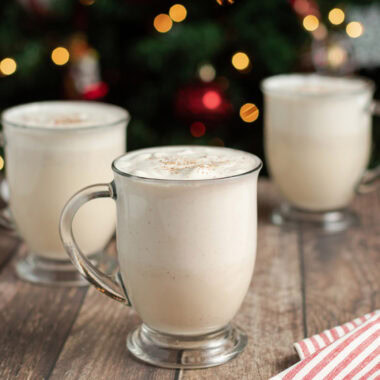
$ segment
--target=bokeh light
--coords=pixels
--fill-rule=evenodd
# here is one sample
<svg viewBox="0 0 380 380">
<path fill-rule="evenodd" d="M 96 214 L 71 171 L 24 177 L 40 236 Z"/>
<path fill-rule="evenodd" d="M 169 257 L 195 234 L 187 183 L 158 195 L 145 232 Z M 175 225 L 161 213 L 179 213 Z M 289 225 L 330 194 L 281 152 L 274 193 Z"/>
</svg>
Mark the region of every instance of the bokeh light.
<svg viewBox="0 0 380 380">
<path fill-rule="evenodd" d="M 1 171 L 4 167 L 4 160 L 2 156 L 0 156 L 0 169 Z"/>
<path fill-rule="evenodd" d="M 346 27 L 346 32 L 350 38 L 357 38 L 361 36 L 363 34 L 364 30 L 363 26 L 360 22 L 354 21 L 349 23 L 348 23 Z"/>
<path fill-rule="evenodd" d="M 304 14 L 310 11 L 310 5 L 308 1 L 306 0 L 295 0 L 293 6 L 295 11 L 300 14 Z"/>
<path fill-rule="evenodd" d="M 12 58 L 4 58 L 4 59 L 0 61 L 0 72 L 4 75 L 11 75 L 15 72 L 17 68 L 17 64 L 15 60 Z"/>
<path fill-rule="evenodd" d="M 222 6 L 223 5 L 229 4 L 233 4 L 234 2 L 234 0 L 216 0 L 218 4 Z"/>
<path fill-rule="evenodd" d="M 259 115 L 259 110 L 255 104 L 251 103 L 247 103 L 240 107 L 240 116 L 243 121 L 249 123 L 256 121 Z"/>
<path fill-rule="evenodd" d="M 347 58 L 347 54 L 346 50 L 342 47 L 338 45 L 332 45 L 328 50 L 327 54 L 327 58 L 329 65 L 335 68 L 336 68 L 342 65 L 346 62 Z"/>
<path fill-rule="evenodd" d="M 306 30 L 311 32 L 316 30 L 317 29 L 319 25 L 319 21 L 317 17 L 314 15 L 307 15 L 303 20 L 303 25 Z"/>
<path fill-rule="evenodd" d="M 69 61 L 70 57 L 69 51 L 66 48 L 62 47 L 57 47 L 52 51 L 51 56 L 52 61 L 57 65 L 64 65 Z"/>
<path fill-rule="evenodd" d="M 337 25 L 342 24 L 345 18 L 345 14 L 343 10 L 339 8 L 335 8 L 329 11 L 328 17 L 329 21 L 334 25 Z"/>
<path fill-rule="evenodd" d="M 193 123 L 192 123 L 190 127 L 190 131 L 193 137 L 197 137 L 197 138 L 201 137 L 205 134 L 206 130 L 206 125 L 205 127 L 204 123 L 198 121 Z"/>
<path fill-rule="evenodd" d="M 213 90 L 209 90 L 205 92 L 202 98 L 202 101 L 205 107 L 211 110 L 218 108 L 221 105 L 222 101 L 220 94 L 217 91 Z"/>
<path fill-rule="evenodd" d="M 326 38 L 328 34 L 328 32 L 326 27 L 324 24 L 320 24 L 318 28 L 316 30 L 312 32 L 313 36 L 316 40 L 322 40 Z"/>
<path fill-rule="evenodd" d="M 247 54 L 243 52 L 236 52 L 232 57 L 232 64 L 236 70 L 243 70 L 247 69 L 250 63 L 250 60 Z"/>
<path fill-rule="evenodd" d="M 170 18 L 175 22 L 181 22 L 186 19 L 187 15 L 187 11 L 185 7 L 183 5 L 179 4 L 175 4 L 170 8 L 169 13 Z"/>
<path fill-rule="evenodd" d="M 216 72 L 214 67 L 210 64 L 203 64 L 199 69 L 199 76 L 202 81 L 206 82 L 210 82 L 214 80 L 216 75 Z"/>
<path fill-rule="evenodd" d="M 156 30 L 161 33 L 165 33 L 171 30 L 173 24 L 171 18 L 166 14 L 160 14 L 156 16 L 153 23 Z"/>
</svg>

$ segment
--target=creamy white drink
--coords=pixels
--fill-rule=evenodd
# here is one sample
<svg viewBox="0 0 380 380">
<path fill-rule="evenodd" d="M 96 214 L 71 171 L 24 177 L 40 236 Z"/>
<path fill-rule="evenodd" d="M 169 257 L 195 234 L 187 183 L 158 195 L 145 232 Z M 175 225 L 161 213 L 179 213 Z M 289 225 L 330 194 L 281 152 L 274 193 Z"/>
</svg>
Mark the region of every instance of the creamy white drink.
<svg viewBox="0 0 380 380">
<path fill-rule="evenodd" d="M 77 270 L 102 293 L 136 310 L 143 323 L 128 333 L 127 348 L 136 357 L 151 364 L 167 368 L 203 368 L 222 364 L 239 354 L 247 344 L 247 337 L 242 329 L 234 325 L 232 321 L 242 302 L 250 283 L 256 255 L 257 202 L 257 180 L 262 164 L 260 159 L 248 153 L 231 149 L 194 146 L 175 146 L 144 149 L 125 154 L 113 161 L 114 182 L 97 184 L 84 188 L 70 198 L 62 212 L 60 222 L 60 234 L 66 250 Z M 116 201 L 117 211 L 117 247 L 120 272 L 116 281 L 95 268 L 76 243 L 72 233 L 72 222 L 78 210 L 90 200 L 109 197 Z"/>
<path fill-rule="evenodd" d="M 3 113 L 3 122 L 5 138 L 6 172 L 10 190 L 10 209 L 19 233 L 32 253 L 40 257 L 58 260 L 69 260 L 60 240 L 58 229 L 61 210 L 71 195 L 83 187 L 96 182 L 111 181 L 112 175 L 110 165 L 115 157 L 125 152 L 125 133 L 128 114 L 119 107 L 93 102 L 40 102 L 12 108 Z M 76 218 L 73 228 L 75 236 L 87 254 L 101 251 L 112 236 L 115 226 L 115 206 L 111 200 L 97 200 L 81 209 Z"/>
<path fill-rule="evenodd" d="M 256 193 L 258 169 L 261 165 L 260 159 L 250 154 L 226 148 L 195 147 L 168 147 L 145 149 L 130 153 L 116 160 L 114 164 L 116 188 L 118 222 L 117 235 L 118 254 L 122 276 L 133 307 L 148 326 L 161 332 L 179 335 L 195 335 L 207 333 L 226 326 L 237 312 L 248 289 L 255 263 L 257 218 Z"/>
<path fill-rule="evenodd" d="M 354 194 L 354 190 L 368 164 L 371 142 L 371 123 L 370 104 L 374 89 L 364 80 L 327 77 L 316 75 L 294 75 L 279 75 L 265 80 L 262 87 L 265 97 L 265 148 L 270 174 L 284 197 L 290 205 L 310 211 L 325 211 L 339 209 L 348 205 Z"/>
</svg>

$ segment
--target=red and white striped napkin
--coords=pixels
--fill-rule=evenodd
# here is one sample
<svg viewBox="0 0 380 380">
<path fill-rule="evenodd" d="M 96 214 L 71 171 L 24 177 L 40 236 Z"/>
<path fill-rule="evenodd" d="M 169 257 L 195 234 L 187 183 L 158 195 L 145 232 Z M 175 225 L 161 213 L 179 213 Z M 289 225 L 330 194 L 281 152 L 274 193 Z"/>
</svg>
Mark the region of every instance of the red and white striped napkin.
<svg viewBox="0 0 380 380">
<path fill-rule="evenodd" d="M 291 367 L 274 377 L 269 380 L 341 380 L 380 380 L 380 309 L 354 320 L 343 325 L 330 329 L 294 344 L 294 346 L 301 360 Z"/>
</svg>

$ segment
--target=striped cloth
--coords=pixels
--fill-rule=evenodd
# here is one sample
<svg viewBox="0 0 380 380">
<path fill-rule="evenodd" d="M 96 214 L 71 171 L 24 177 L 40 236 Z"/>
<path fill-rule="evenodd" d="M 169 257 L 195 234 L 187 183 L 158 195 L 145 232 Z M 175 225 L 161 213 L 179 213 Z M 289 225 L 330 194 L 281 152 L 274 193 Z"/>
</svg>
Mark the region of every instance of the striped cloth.
<svg viewBox="0 0 380 380">
<path fill-rule="evenodd" d="M 354 320 L 343 325 L 330 329 L 294 344 L 294 346 L 301 360 L 291 367 L 269 380 L 340 380 L 380 380 L 380 309 Z"/>
</svg>

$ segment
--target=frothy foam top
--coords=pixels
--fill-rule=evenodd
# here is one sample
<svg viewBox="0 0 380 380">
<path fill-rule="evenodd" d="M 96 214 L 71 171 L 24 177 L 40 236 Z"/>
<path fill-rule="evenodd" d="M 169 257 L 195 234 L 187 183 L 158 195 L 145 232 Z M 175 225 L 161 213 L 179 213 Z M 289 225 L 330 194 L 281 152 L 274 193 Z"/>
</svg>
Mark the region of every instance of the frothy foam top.
<svg viewBox="0 0 380 380">
<path fill-rule="evenodd" d="M 368 88 L 368 83 L 362 79 L 354 78 L 346 78 L 332 77 L 315 74 L 304 75 L 302 74 L 291 74 L 287 75 L 279 75 L 265 79 L 262 86 L 264 92 L 292 95 L 326 95 L 341 94 L 341 95 L 354 93 L 362 91 Z"/>
<path fill-rule="evenodd" d="M 32 103 L 14 107 L 4 112 L 2 116 L 3 122 L 25 127 L 48 128 L 60 129 L 93 127 L 112 124 L 122 120 L 128 119 L 128 112 L 119 107 L 103 103 L 79 101 L 48 101 L 46 102 Z"/>
<path fill-rule="evenodd" d="M 194 146 L 175 146 L 173 147 L 165 147 L 144 149 L 129 153 L 121 157 L 115 161 L 115 168 L 124 173 L 140 177 L 155 179 L 180 180 L 195 180 L 212 179 L 228 177 L 245 173 L 259 166 L 261 162 L 256 156 L 242 151 L 225 148 Z"/>
</svg>

